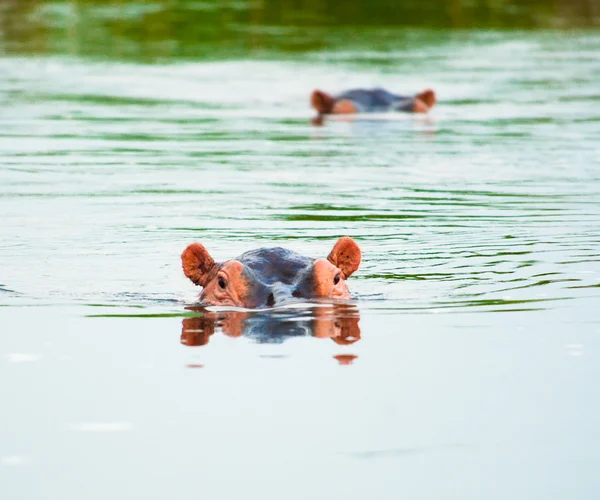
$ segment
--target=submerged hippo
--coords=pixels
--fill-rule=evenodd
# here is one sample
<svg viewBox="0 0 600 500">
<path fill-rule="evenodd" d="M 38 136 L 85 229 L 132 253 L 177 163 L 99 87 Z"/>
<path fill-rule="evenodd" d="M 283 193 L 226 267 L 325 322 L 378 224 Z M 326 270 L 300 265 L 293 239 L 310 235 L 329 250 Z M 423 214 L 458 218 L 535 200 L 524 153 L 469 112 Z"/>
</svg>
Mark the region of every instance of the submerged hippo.
<svg viewBox="0 0 600 500">
<path fill-rule="evenodd" d="M 419 113 L 426 113 L 436 104 L 436 96 L 433 90 L 429 89 L 413 96 L 404 96 L 395 94 L 380 88 L 373 89 L 357 89 L 346 91 L 336 96 L 331 95 L 320 90 L 314 90 L 311 95 L 311 104 L 318 111 L 318 116 L 312 120 L 314 124 L 322 124 L 324 115 L 331 114 L 374 113 L 393 111 L 399 111 Z"/>
<path fill-rule="evenodd" d="M 346 282 L 347 278 L 358 269 L 361 259 L 361 252 L 354 240 L 348 237 L 342 237 L 337 242 L 327 258 L 313 259 L 283 248 L 262 248 L 246 252 L 235 259 L 219 263 L 215 262 L 202 244 L 196 243 L 189 245 L 181 255 L 184 274 L 194 283 L 204 288 L 200 296 L 201 303 L 208 305 L 229 306 L 249 308 L 271 307 L 283 303 L 293 297 L 304 299 L 349 299 L 350 295 Z"/>
</svg>

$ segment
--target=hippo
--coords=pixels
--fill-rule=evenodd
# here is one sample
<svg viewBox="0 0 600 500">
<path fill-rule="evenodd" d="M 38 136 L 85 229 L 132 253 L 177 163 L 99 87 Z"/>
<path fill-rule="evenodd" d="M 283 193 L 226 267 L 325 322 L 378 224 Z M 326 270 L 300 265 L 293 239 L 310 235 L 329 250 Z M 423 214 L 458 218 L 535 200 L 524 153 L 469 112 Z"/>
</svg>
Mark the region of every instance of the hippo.
<svg viewBox="0 0 600 500">
<path fill-rule="evenodd" d="M 193 242 L 183 252 L 181 256 L 184 274 L 195 284 L 204 287 L 199 299 L 203 305 L 230 306 L 250 309 L 270 307 L 287 303 L 297 299 L 350 299 L 350 294 L 346 281 L 359 267 L 361 259 L 361 252 L 355 241 L 348 237 L 342 237 L 336 243 L 327 258 L 313 259 L 280 247 L 251 250 L 232 260 L 216 263 L 202 244 Z"/>
<path fill-rule="evenodd" d="M 436 96 L 434 90 L 428 89 L 413 96 L 404 96 L 392 93 L 381 88 L 373 89 L 355 89 L 346 91 L 336 96 L 331 95 L 318 89 L 313 91 L 311 95 L 311 104 L 319 114 L 312 120 L 313 124 L 322 124 L 324 115 L 333 114 L 376 113 L 395 111 L 400 111 L 418 113 L 426 113 L 436 104 Z"/>
</svg>

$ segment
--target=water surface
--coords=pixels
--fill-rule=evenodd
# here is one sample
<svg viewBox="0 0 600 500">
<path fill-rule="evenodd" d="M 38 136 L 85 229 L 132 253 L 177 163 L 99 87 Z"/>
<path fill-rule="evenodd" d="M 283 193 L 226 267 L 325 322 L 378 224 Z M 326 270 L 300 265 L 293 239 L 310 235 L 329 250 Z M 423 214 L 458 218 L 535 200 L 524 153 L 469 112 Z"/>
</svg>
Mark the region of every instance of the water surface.
<svg viewBox="0 0 600 500">
<path fill-rule="evenodd" d="M 148 62 L 126 53 L 93 58 L 56 44 L 39 51 L 30 39 L 14 38 L 0 59 L 0 328 L 0 480 L 9 499 L 60 498 L 328 498 L 598 498 L 600 408 L 593 381 L 599 379 L 600 289 L 599 59 L 600 37 L 595 31 L 432 31 L 383 28 L 366 32 L 359 42 L 344 29 L 331 32 L 327 46 L 301 51 L 261 50 L 257 57 L 154 57 Z M 219 261 L 259 246 L 283 246 L 314 257 L 325 257 L 341 235 L 353 236 L 363 249 L 363 264 L 349 282 L 357 301 L 349 307 L 288 309 L 273 314 L 209 313 L 189 309 L 199 292 L 181 273 L 179 254 L 191 241 L 201 241 Z M 378 85 L 407 93 L 433 86 L 441 101 L 431 115 L 329 121 L 322 127 L 310 127 L 309 91 Z"/>
</svg>

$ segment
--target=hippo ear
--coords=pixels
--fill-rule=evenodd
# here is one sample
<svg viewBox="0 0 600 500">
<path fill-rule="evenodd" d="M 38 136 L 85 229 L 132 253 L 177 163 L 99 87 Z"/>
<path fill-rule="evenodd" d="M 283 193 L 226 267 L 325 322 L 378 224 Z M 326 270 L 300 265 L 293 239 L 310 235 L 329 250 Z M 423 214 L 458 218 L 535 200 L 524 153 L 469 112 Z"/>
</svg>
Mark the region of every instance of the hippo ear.
<svg viewBox="0 0 600 500">
<path fill-rule="evenodd" d="M 334 98 L 330 95 L 322 91 L 317 89 L 312 92 L 311 97 L 311 105 L 317 110 L 319 114 L 328 114 L 332 112 L 334 105 Z"/>
<path fill-rule="evenodd" d="M 353 239 L 348 237 L 342 237 L 337 242 L 327 258 L 333 264 L 341 270 L 345 276 L 347 278 L 358 269 L 361 261 L 361 250 Z"/>
<path fill-rule="evenodd" d="M 205 286 L 208 278 L 216 264 L 213 259 L 203 245 L 199 243 L 192 243 L 185 249 L 181 255 L 183 271 L 188 278 L 197 285 Z"/>
</svg>

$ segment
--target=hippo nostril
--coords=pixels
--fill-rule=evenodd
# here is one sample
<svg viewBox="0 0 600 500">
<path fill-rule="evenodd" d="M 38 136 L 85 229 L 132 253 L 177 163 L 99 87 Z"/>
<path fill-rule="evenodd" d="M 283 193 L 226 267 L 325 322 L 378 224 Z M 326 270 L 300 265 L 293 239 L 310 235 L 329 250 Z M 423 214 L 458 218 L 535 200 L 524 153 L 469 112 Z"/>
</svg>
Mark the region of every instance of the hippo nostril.
<svg viewBox="0 0 600 500">
<path fill-rule="evenodd" d="M 267 305 L 270 307 L 274 306 L 275 302 L 275 299 L 273 293 L 270 293 L 267 299 Z"/>
</svg>

